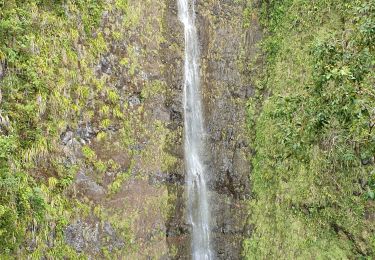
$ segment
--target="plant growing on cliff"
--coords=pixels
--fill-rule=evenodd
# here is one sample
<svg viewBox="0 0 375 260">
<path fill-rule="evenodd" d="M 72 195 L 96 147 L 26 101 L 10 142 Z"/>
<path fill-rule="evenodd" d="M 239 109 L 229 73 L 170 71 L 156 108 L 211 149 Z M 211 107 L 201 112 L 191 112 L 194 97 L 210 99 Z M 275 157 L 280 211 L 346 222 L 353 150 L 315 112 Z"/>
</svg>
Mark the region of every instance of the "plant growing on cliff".
<svg viewBox="0 0 375 260">
<path fill-rule="evenodd" d="M 250 131 L 257 134 L 253 138 L 256 154 L 252 160 L 253 168 L 252 176 L 254 199 L 251 205 L 252 222 L 255 228 L 252 237 L 244 241 L 245 253 L 248 259 L 267 258 L 340 258 L 371 257 L 375 256 L 374 237 L 375 224 L 369 215 L 375 212 L 374 204 L 371 200 L 375 145 L 375 134 L 373 130 L 375 98 L 373 86 L 374 78 L 374 5 L 371 1 L 269 1 L 261 3 L 260 18 L 268 33 L 263 42 L 263 49 L 267 55 L 267 66 L 260 81 L 260 89 L 269 96 L 266 100 L 262 95 L 250 102 L 251 120 Z"/>
</svg>

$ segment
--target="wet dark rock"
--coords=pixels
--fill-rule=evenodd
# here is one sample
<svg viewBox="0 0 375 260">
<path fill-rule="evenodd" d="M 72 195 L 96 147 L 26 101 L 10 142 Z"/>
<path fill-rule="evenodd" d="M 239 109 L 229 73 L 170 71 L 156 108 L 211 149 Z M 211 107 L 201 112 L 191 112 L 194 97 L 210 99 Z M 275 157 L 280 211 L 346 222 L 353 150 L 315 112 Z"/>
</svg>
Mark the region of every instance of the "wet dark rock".
<svg viewBox="0 0 375 260">
<path fill-rule="evenodd" d="M 163 172 L 157 172 L 150 174 L 148 181 L 150 185 L 154 185 L 161 184 L 165 183 L 165 182 L 167 178 L 168 174 L 167 174 Z"/>
<path fill-rule="evenodd" d="M 137 95 L 132 95 L 134 96 L 130 96 L 128 99 L 128 102 L 131 107 L 133 107 L 141 104 L 141 101 L 139 96 Z"/>
<path fill-rule="evenodd" d="M 217 258 L 222 259 L 240 259 L 241 245 L 240 241 L 243 239 L 245 227 L 244 221 L 246 224 L 247 212 L 241 209 L 241 205 L 243 202 L 239 199 L 222 194 L 213 193 L 211 197 L 212 199 L 211 204 L 213 220 L 213 235 L 212 235 L 215 248 L 217 254 Z"/>
<path fill-rule="evenodd" d="M 148 181 L 150 185 L 170 184 L 184 185 L 184 176 L 178 172 L 167 172 L 169 173 L 163 172 L 158 172 L 150 174 Z"/>
<path fill-rule="evenodd" d="M 116 232 L 113 228 L 110 223 L 106 222 L 102 224 L 98 221 L 88 221 L 79 220 L 74 223 L 69 225 L 64 231 L 64 236 L 66 243 L 72 247 L 78 252 L 90 252 L 90 254 L 99 254 L 104 246 L 111 252 L 115 249 L 119 249 L 125 246 L 123 241 L 117 236 Z"/>
<path fill-rule="evenodd" d="M 182 122 L 183 118 L 182 113 L 179 111 L 177 111 L 173 109 L 171 109 L 170 113 L 171 121 L 178 122 Z"/>
<path fill-rule="evenodd" d="M 365 165 L 363 166 L 368 165 L 374 164 L 374 158 L 366 158 L 361 160 L 362 165 Z"/>
<path fill-rule="evenodd" d="M 1 79 L 5 76 L 6 70 L 6 63 L 2 61 L 0 61 L 0 80 L 3 80 Z M 1 102 L 1 89 L 0 91 L 0 104 Z"/>
<path fill-rule="evenodd" d="M 77 129 L 76 133 L 79 138 L 85 142 L 83 143 L 90 143 L 92 138 L 93 139 L 96 135 L 96 132 L 90 124 L 86 124 L 81 126 Z"/>
<path fill-rule="evenodd" d="M 256 45 L 261 37 L 261 30 L 256 21 L 251 21 L 254 26 L 245 30 L 242 26 L 242 17 L 244 5 L 238 1 L 224 0 L 209 2 L 202 0 L 196 1 L 197 24 L 201 56 L 201 84 L 203 95 L 204 114 L 207 137 L 207 155 L 204 159 L 208 166 L 210 179 L 208 183 L 211 195 L 213 230 L 212 238 L 216 259 L 240 259 L 242 241 L 246 235 L 247 219 L 248 215 L 247 200 L 250 196 L 250 181 L 249 174 L 250 170 L 249 157 L 251 150 L 246 140 L 247 134 L 245 130 L 246 118 L 246 103 L 248 98 L 254 94 L 254 90 L 250 71 L 242 71 L 239 65 L 242 58 L 249 59 L 258 56 Z M 174 132 L 183 125 L 183 57 L 176 57 L 179 53 L 183 54 L 184 39 L 181 26 L 177 19 L 177 10 L 176 1 L 168 1 L 169 8 L 166 14 L 166 39 L 174 45 L 178 45 L 182 49 L 166 56 L 168 85 L 172 90 L 168 105 L 171 123 L 167 127 Z M 185 234 L 181 232 L 186 224 L 184 196 L 181 191 L 184 187 L 183 177 L 184 173 L 182 165 L 178 170 L 180 174 L 169 174 L 172 183 L 179 183 L 174 215 L 169 219 L 167 237 L 172 237 L 181 242 L 173 245 L 179 249 L 176 259 L 190 259 L 190 239 L 188 226 Z M 175 156 L 178 150 L 182 161 L 183 156 L 183 145 L 180 140 L 170 149 Z M 249 60 L 245 60 L 243 64 L 249 64 Z"/>
<path fill-rule="evenodd" d="M 175 228 L 171 230 L 167 230 L 167 232 L 166 236 L 169 237 L 176 237 L 187 234 L 188 232 L 189 234 L 189 231 L 190 227 L 186 224 L 184 225 L 179 225 L 178 228 Z"/>
<path fill-rule="evenodd" d="M 100 62 L 100 71 L 103 73 L 110 74 L 111 70 L 111 57 L 109 56 L 105 56 L 107 57 L 103 57 Z"/>
<path fill-rule="evenodd" d="M 135 151 L 139 152 L 140 151 L 144 150 L 145 148 L 145 144 L 140 143 L 136 143 L 136 144 L 130 146 L 129 149 Z"/>
<path fill-rule="evenodd" d="M 251 80 L 251 73 L 242 69 L 239 65 L 241 57 L 252 58 L 257 56 L 256 45 L 260 38 L 261 31 L 256 22 L 249 30 L 244 30 L 241 19 L 243 10 L 243 5 L 234 1 L 224 0 L 208 3 L 202 0 L 197 0 L 198 24 L 201 48 L 201 80 L 204 102 L 204 111 L 207 134 L 207 149 L 210 155 L 207 159 L 211 177 L 208 184 L 211 191 L 211 197 L 213 228 L 213 244 L 217 259 L 241 259 L 241 243 L 245 236 L 248 215 L 247 200 L 250 196 L 250 181 L 249 174 L 251 170 L 249 162 L 250 148 L 247 144 L 247 134 L 245 129 L 246 121 L 246 104 L 248 97 L 254 94 L 253 84 Z M 249 64 L 246 59 L 244 64 Z"/>
<path fill-rule="evenodd" d="M 70 141 L 71 142 L 74 136 L 74 133 L 72 131 L 68 131 L 64 133 L 61 137 L 61 141 L 63 145 L 67 145 Z"/>
<path fill-rule="evenodd" d="M 62 145 L 72 147 L 79 145 L 84 145 L 88 143 L 91 143 L 91 140 L 96 137 L 98 130 L 93 128 L 90 124 L 83 124 L 85 125 L 81 125 L 74 131 L 70 129 L 61 134 L 60 138 L 61 142 Z"/>
<path fill-rule="evenodd" d="M 71 246 L 78 252 L 82 252 L 85 248 L 85 239 L 84 241 L 83 231 L 84 227 L 80 220 L 77 223 L 70 225 L 66 228 L 64 233 L 66 242 Z"/>
</svg>

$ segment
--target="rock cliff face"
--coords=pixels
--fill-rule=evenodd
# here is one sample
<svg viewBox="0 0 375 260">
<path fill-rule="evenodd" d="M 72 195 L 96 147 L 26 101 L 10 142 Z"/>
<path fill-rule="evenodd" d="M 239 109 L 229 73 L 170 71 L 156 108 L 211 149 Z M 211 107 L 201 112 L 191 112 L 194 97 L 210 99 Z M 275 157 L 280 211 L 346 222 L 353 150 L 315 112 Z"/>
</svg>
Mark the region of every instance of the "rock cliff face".
<svg viewBox="0 0 375 260">
<path fill-rule="evenodd" d="M 258 55 L 257 44 L 262 36 L 255 16 L 251 22 L 253 27 L 244 28 L 242 16 L 245 6 L 242 2 L 236 3 L 232 1 L 197 1 L 197 27 L 199 31 L 199 36 L 201 56 L 201 75 L 205 112 L 206 130 L 208 134 L 207 147 L 209 162 L 210 188 L 213 214 L 213 243 L 217 259 L 240 259 L 242 236 L 249 232 L 246 220 L 248 215 L 246 205 L 247 200 L 250 196 L 250 185 L 249 181 L 250 165 L 248 161 L 248 156 L 250 152 L 246 136 L 245 120 L 246 116 L 246 101 L 253 92 L 250 71 L 242 66 L 250 60 L 256 60 Z M 184 214 L 183 188 L 180 184 L 175 213 L 169 223 L 169 240 L 171 246 L 179 248 L 178 253 L 179 258 L 188 258 L 189 252 L 189 239 Z M 168 84 L 173 90 L 174 94 L 172 99 L 171 114 L 172 121 L 182 127 L 181 87 L 182 83 L 182 68 L 175 63 L 182 64 L 181 58 L 182 51 L 172 53 L 173 59 L 168 60 L 169 72 L 169 79 Z M 181 35 L 182 29 L 177 20 L 175 1 L 169 1 L 167 19 L 168 31 L 170 35 L 169 42 L 178 39 L 177 45 L 181 50 L 182 42 Z M 181 145 L 173 147 L 181 151 Z"/>
<path fill-rule="evenodd" d="M 7 0 L 0 3 L 0 259 L 191 259 L 191 227 L 186 219 L 186 204 L 183 126 L 184 28 L 178 19 L 177 0 L 95 0 L 63 1 Z M 292 1 L 228 0 L 190 0 L 195 3 L 196 21 L 199 35 L 200 73 L 203 101 L 207 173 L 212 225 L 212 248 L 216 259 L 267 258 L 365 258 L 374 255 L 375 227 L 374 121 L 375 117 L 373 83 L 374 38 L 373 30 L 375 5 L 369 0 L 347 2 L 338 0 Z M 263 40 L 258 15 L 266 35 Z"/>
<path fill-rule="evenodd" d="M 133 128 L 130 134 L 133 139 L 130 146 L 124 147 L 121 142 L 121 135 L 116 127 L 110 130 L 108 140 L 90 142 L 90 146 L 101 159 L 117 161 L 123 170 L 130 170 L 132 174 L 121 183 L 118 194 L 108 196 L 105 189 L 82 172 L 77 176 L 76 185 L 78 193 L 100 205 L 108 212 L 116 212 L 117 217 L 130 217 L 129 224 L 137 250 L 133 250 L 134 256 L 141 257 L 154 256 L 181 259 L 189 258 L 190 242 L 185 215 L 183 149 L 182 141 L 183 127 L 182 89 L 183 79 L 183 29 L 177 18 L 177 5 L 175 0 L 138 2 L 134 0 L 128 2 L 138 16 L 128 28 L 122 28 L 121 14 L 110 10 L 103 14 L 101 29 L 109 47 L 95 69 L 98 77 L 106 77 L 108 83 L 121 92 L 121 100 L 129 106 L 130 123 Z M 213 246 L 218 259 L 240 259 L 242 236 L 249 230 L 246 225 L 247 213 L 246 203 L 250 195 L 249 173 L 250 169 L 248 159 L 249 149 L 245 131 L 246 100 L 252 93 L 250 73 L 241 66 L 244 57 L 256 56 L 256 44 L 260 37 L 259 28 L 255 27 L 244 29 L 242 15 L 245 4 L 233 1 L 197 1 L 197 25 L 200 37 L 201 67 L 206 128 L 208 134 L 207 147 L 209 160 L 210 190 L 213 214 Z M 68 226 L 66 238 L 73 247 L 83 250 L 91 248 L 89 244 L 106 235 L 106 226 L 97 228 L 97 239 L 84 242 L 80 232 L 99 224 L 92 220 L 87 223 L 79 221 Z M 108 172 L 98 180 L 106 186 L 118 173 Z M 124 40 L 114 41 L 111 35 L 115 31 L 120 31 Z M 110 238 L 120 247 L 125 245 L 112 234 Z M 67 132 L 61 141 L 67 144 L 71 132 Z M 76 130 L 88 132 L 85 136 L 90 140 L 90 130 Z M 97 250 L 85 252 L 96 256 Z M 161 207 L 165 212 L 158 212 Z"/>
<path fill-rule="evenodd" d="M 183 28 L 177 18 L 177 0 L 127 0 L 103 0 L 103 9 L 98 27 L 90 35 L 84 30 L 79 12 L 71 6 L 62 9 L 76 27 L 72 28 L 71 52 L 61 51 L 62 63 L 78 74 L 70 79 L 70 74 L 63 72 L 73 87 L 66 92 L 67 87 L 62 82 L 59 95 L 68 99 L 77 96 L 74 108 L 79 116 L 65 113 L 56 154 L 41 159 L 34 172 L 44 171 L 47 177 L 52 174 L 51 156 L 68 168 L 74 170 L 74 183 L 64 194 L 70 203 L 78 206 L 69 213 L 63 229 L 63 241 L 78 253 L 92 259 L 115 257 L 129 259 L 190 259 L 190 239 L 185 214 L 183 144 L 183 109 L 182 105 L 184 42 Z M 256 44 L 260 38 L 255 16 L 252 28 L 244 28 L 242 17 L 247 1 L 209 0 L 199 0 L 196 7 L 201 57 L 201 77 L 203 92 L 205 125 L 208 135 L 206 144 L 210 178 L 209 185 L 212 206 L 213 246 L 217 259 L 240 259 L 242 237 L 250 231 L 247 225 L 247 201 L 250 197 L 249 173 L 251 169 L 247 158 L 250 150 L 246 135 L 245 119 L 247 98 L 252 95 L 251 72 L 244 67 L 244 57 L 255 58 L 257 53 Z M 52 222 L 47 247 L 54 247 L 57 229 Z M 27 250 L 31 252 L 40 246 L 37 241 L 29 240 Z M 5 72 L 5 66 L 0 65 L 0 80 Z M 49 186 L 54 186 L 56 179 L 49 177 Z"/>
<path fill-rule="evenodd" d="M 211 182 L 214 231 L 213 242 L 218 259 L 240 259 L 242 237 L 248 230 L 246 223 L 247 213 L 246 202 L 250 195 L 250 186 L 249 181 L 250 165 L 248 160 L 249 150 L 246 134 L 245 120 L 246 116 L 246 101 L 252 92 L 252 87 L 249 80 L 249 76 L 241 69 L 242 55 L 249 56 L 246 49 L 249 44 L 256 44 L 256 42 L 249 42 L 246 38 L 246 33 L 252 34 L 257 31 L 246 32 L 243 27 L 242 17 L 244 4 L 234 1 L 199 1 L 197 9 L 199 13 L 199 23 L 202 59 L 201 64 L 204 99 L 208 138 L 208 149 L 211 159 L 209 163 L 210 167 Z"/>
</svg>

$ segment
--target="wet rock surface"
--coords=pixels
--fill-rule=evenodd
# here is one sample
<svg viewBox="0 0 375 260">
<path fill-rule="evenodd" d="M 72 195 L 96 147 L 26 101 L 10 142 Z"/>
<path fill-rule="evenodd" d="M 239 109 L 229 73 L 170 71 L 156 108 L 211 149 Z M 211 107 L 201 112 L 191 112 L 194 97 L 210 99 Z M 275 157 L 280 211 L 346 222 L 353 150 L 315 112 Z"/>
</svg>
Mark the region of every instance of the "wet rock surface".
<svg viewBox="0 0 375 260">
<path fill-rule="evenodd" d="M 251 170 L 249 160 L 250 149 L 247 138 L 246 127 L 246 101 L 254 92 L 249 72 L 243 70 L 241 65 L 242 57 L 253 58 L 257 55 L 256 45 L 260 38 L 260 28 L 256 26 L 248 29 L 243 29 L 242 18 L 244 4 L 233 1 L 220 1 L 212 2 L 198 1 L 198 16 L 201 39 L 201 67 L 206 124 L 208 136 L 207 147 L 209 154 L 210 181 L 213 222 L 213 241 L 217 259 L 241 259 L 242 240 L 249 228 L 247 224 L 248 213 L 247 202 L 251 195 L 249 175 Z"/>
<path fill-rule="evenodd" d="M 81 124 L 76 128 L 78 129 L 73 130 L 69 128 L 61 135 L 60 139 L 63 146 L 74 146 L 74 144 L 79 143 L 83 145 L 91 142 L 91 141 L 96 135 L 99 131 L 99 130 L 94 128 L 90 123 L 85 123 L 87 124 Z"/>
<path fill-rule="evenodd" d="M 261 31 L 256 19 L 252 20 L 253 27 L 244 29 L 242 24 L 243 4 L 232 1 L 197 1 L 196 11 L 200 45 L 201 59 L 201 81 L 203 92 L 204 109 L 207 137 L 207 156 L 206 161 L 208 165 L 210 178 L 209 183 L 212 211 L 212 221 L 213 229 L 212 240 L 216 259 L 240 259 L 242 242 L 244 235 L 248 235 L 250 228 L 247 224 L 248 213 L 247 202 L 251 195 L 249 178 L 250 166 L 248 159 L 250 152 L 245 125 L 246 111 L 246 101 L 254 92 L 250 71 L 241 67 L 241 63 L 255 58 L 259 53 L 256 45 L 261 38 Z M 189 229 L 185 215 L 184 185 L 178 185 L 175 211 L 168 224 L 168 239 L 170 246 L 179 248 L 175 259 L 190 259 L 190 246 Z M 170 86 L 173 94 L 170 103 L 172 125 L 173 129 L 183 125 L 182 103 L 183 69 L 180 65 L 180 75 L 174 73 L 168 77 Z M 168 1 L 168 10 L 166 18 L 169 32 L 174 41 L 183 49 L 183 38 L 175 37 L 183 31 L 177 20 L 177 7 L 174 1 Z M 182 62 L 183 54 L 174 57 L 168 56 L 171 68 Z M 181 144 L 172 149 L 183 149 Z"/>
<path fill-rule="evenodd" d="M 67 243 L 71 246 L 78 252 L 89 252 L 94 254 L 98 254 L 103 248 L 107 248 L 109 252 L 124 247 L 125 243 L 117 236 L 116 232 L 110 223 L 106 222 L 103 224 L 97 221 L 79 220 L 74 223 L 69 225 L 64 231 L 64 236 Z"/>
<path fill-rule="evenodd" d="M 0 61 L 0 80 L 2 80 L 5 75 L 6 69 L 6 63 L 2 61 Z M 0 93 L 0 104 L 1 102 L 1 91 Z"/>
</svg>

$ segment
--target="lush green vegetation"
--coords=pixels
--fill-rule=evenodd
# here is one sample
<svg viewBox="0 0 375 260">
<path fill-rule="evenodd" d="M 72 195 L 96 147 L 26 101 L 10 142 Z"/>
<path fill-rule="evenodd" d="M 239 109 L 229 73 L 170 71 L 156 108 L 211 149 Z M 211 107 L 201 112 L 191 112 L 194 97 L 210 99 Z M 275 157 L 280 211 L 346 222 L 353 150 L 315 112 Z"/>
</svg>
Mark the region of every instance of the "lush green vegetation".
<svg viewBox="0 0 375 260">
<path fill-rule="evenodd" d="M 156 2 L 149 9 L 150 1 L 115 0 L 111 1 L 95 0 L 62 1 L 50 0 L 0 0 L 0 234 L 0 259 L 42 259 L 87 259 L 86 253 L 107 259 L 124 255 L 150 254 L 152 246 L 135 240 L 139 215 L 152 216 L 161 211 L 164 215 L 169 209 L 166 203 L 170 198 L 165 189 L 160 188 L 158 197 L 144 195 L 145 205 L 133 205 L 124 199 L 123 186 L 131 179 L 145 184 L 151 171 L 165 170 L 173 165 L 176 159 L 164 150 L 172 135 L 163 122 L 150 119 L 150 105 L 166 93 L 165 81 L 144 79 L 143 73 L 146 57 L 155 56 L 159 45 L 163 40 L 163 25 L 160 19 L 164 6 L 162 2 Z M 68 225 L 73 224 L 78 220 L 100 223 L 109 223 L 125 246 L 121 249 L 107 246 L 111 238 L 106 236 L 98 252 L 78 252 L 66 243 L 64 232 Z M 78 172 L 82 172 L 106 192 L 99 202 L 87 194 L 81 194 L 75 178 Z M 87 141 L 77 133 L 89 125 L 94 130 Z M 130 107 L 128 99 L 135 93 L 139 95 L 139 104 Z M 74 135 L 73 143 L 68 145 L 62 141 L 67 131 Z M 141 148 L 137 145 L 145 140 L 149 142 Z M 150 11 L 160 15 L 155 17 Z M 162 71 L 162 65 L 156 69 Z M 106 73 L 109 66 L 111 71 Z"/>
<path fill-rule="evenodd" d="M 63 255 L 76 258 L 80 256 L 64 244 L 62 231 L 71 217 L 84 207 L 80 202 L 68 198 L 63 194 L 71 183 L 77 170 L 76 166 L 64 163 L 62 154 L 57 145 L 61 133 L 73 117 L 78 117 L 87 103 L 88 97 L 88 87 L 92 82 L 82 85 L 82 81 L 93 79 L 87 64 L 78 62 L 79 56 L 76 49 L 79 35 L 87 35 L 88 40 L 92 42 L 94 46 L 85 57 L 80 59 L 90 63 L 105 47 L 101 42 L 100 37 L 94 38 L 89 36 L 94 27 L 98 25 L 100 11 L 102 7 L 101 1 L 92 1 L 83 7 L 83 1 L 63 7 L 60 1 L 0 1 L 0 62 L 2 67 L 1 92 L 2 96 L 0 116 L 2 120 L 0 140 L 1 167 L 0 182 L 0 259 L 16 255 L 23 258 L 24 253 L 36 259 L 45 256 L 61 259 Z M 49 248 L 46 244 L 50 237 L 51 232 L 55 232 L 55 245 Z M 78 13 L 82 15 L 82 27 L 76 26 Z M 78 78 L 78 73 L 82 73 L 83 80 Z M 33 240 L 35 245 L 29 244 Z"/>
<path fill-rule="evenodd" d="M 97 205 L 88 199 L 77 199 L 71 185 L 79 168 L 90 168 L 94 180 L 105 187 L 109 198 L 120 193 L 124 183 L 132 178 L 140 180 L 150 171 L 168 171 L 178 160 L 166 151 L 169 142 L 181 141 L 180 130 L 172 133 L 161 121 L 148 122 L 152 106 L 169 94 L 165 82 L 154 80 L 141 81 L 140 71 L 145 62 L 155 55 L 157 46 L 164 42 L 161 18 L 143 10 L 145 5 L 153 4 L 163 6 L 150 1 L 133 1 L 131 8 L 128 0 L 79 0 L 75 1 L 49 0 L 0 0 L 0 259 L 26 258 L 71 259 L 86 258 L 85 254 L 77 252 L 67 245 L 64 236 L 64 229 L 78 218 L 93 217 L 110 222 L 126 243 L 127 255 L 144 250 L 135 241 L 133 230 L 139 214 L 151 216 L 162 209 L 163 215 L 168 214 L 175 198 L 164 191 L 160 196 L 144 203 L 144 208 L 135 208 L 125 203 L 122 212 L 106 207 L 105 203 Z M 251 26 L 251 17 L 258 16 L 266 33 L 261 45 L 266 57 L 256 82 L 256 94 L 248 103 L 248 124 L 253 155 L 252 168 L 253 199 L 250 208 L 253 233 L 244 243 L 244 253 L 248 259 L 316 259 L 371 258 L 375 256 L 375 92 L 374 87 L 375 45 L 375 4 L 368 0 L 268 0 L 253 8 L 252 0 L 243 0 L 249 4 L 244 13 L 244 25 Z M 109 48 L 125 42 L 126 47 L 111 52 L 121 52 L 117 66 L 119 70 L 115 76 L 124 75 L 129 88 L 135 87 L 142 105 L 131 110 L 124 99 L 128 97 L 116 85 L 116 78 L 96 76 L 95 68 Z M 75 130 L 89 122 L 99 131 L 94 138 L 96 146 L 89 143 L 80 146 L 80 158 L 74 163 L 69 162 L 67 153 L 61 145 L 61 135 L 68 129 Z M 129 166 L 121 168 L 112 154 L 126 154 Z M 102 248 L 101 256 L 109 258 L 121 253 Z M 113 179 L 105 184 L 103 178 L 106 172 L 114 172 Z M 108 25 L 101 19 L 104 11 L 110 13 Z M 147 148 L 137 150 L 137 145 L 147 139 Z M 154 46 L 156 49 L 139 50 L 139 46 Z M 118 129 L 117 135 L 110 135 L 109 127 Z"/>
<path fill-rule="evenodd" d="M 362 0 L 349 1 L 339 0 L 278 0 L 261 1 L 260 7 L 252 8 L 251 3 L 244 15 L 258 15 L 266 32 L 261 46 L 266 55 L 265 67 L 258 79 L 256 96 L 249 101 L 249 127 L 255 152 L 252 161 L 253 169 L 251 178 L 253 186 L 254 198 L 250 207 L 254 229 L 253 235 L 244 242 L 247 259 L 326 259 L 371 258 L 375 256 L 375 204 L 374 200 L 375 184 L 374 156 L 375 152 L 375 91 L 374 86 L 375 44 L 375 2 Z"/>
<path fill-rule="evenodd" d="M 90 166 L 100 175 L 106 170 L 118 171 L 118 165 L 111 160 L 104 161 L 96 160 L 95 151 L 84 145 L 82 151 L 83 160 L 73 163 L 66 160 L 67 155 L 60 144 L 60 135 L 68 128 L 73 130 L 89 121 L 101 131 L 97 136 L 97 140 L 106 138 L 105 131 L 110 125 L 116 124 L 126 135 L 119 137 L 128 147 L 132 137 L 129 131 L 131 124 L 124 115 L 127 111 L 127 106 L 120 106 L 118 90 L 104 83 L 106 79 L 97 78 L 93 69 L 99 62 L 100 55 L 108 50 L 102 31 L 98 30 L 104 9 L 124 14 L 128 9 L 127 0 L 116 0 L 116 7 L 100 0 L 59 1 L 45 0 L 0 0 L 0 189 L 0 259 L 6 259 L 17 256 L 23 259 L 26 255 L 34 259 L 45 257 L 53 259 L 71 258 L 75 259 L 85 257 L 66 245 L 63 235 L 63 229 L 77 217 L 87 216 L 93 210 L 89 202 L 80 200 L 71 196 L 74 177 L 80 167 Z M 113 31 L 106 37 L 114 41 L 119 40 L 124 34 Z M 124 18 L 124 24 L 129 22 Z M 133 16 L 132 21 L 136 22 Z"/>
</svg>

